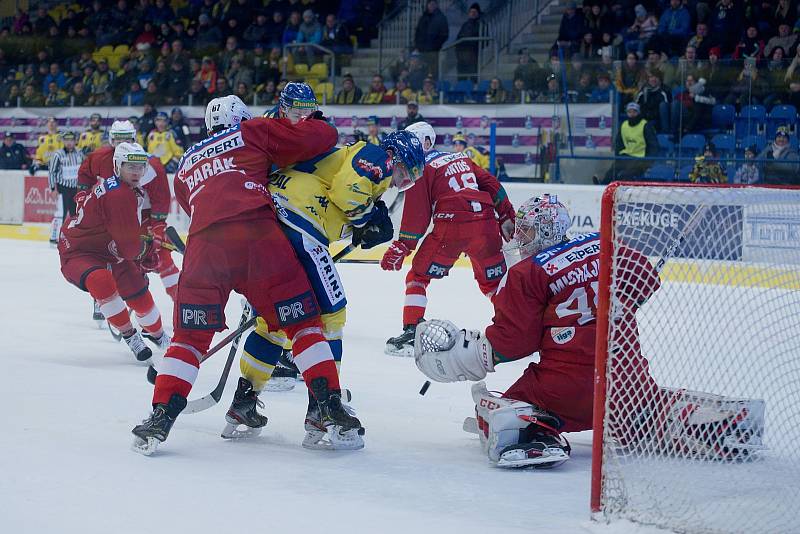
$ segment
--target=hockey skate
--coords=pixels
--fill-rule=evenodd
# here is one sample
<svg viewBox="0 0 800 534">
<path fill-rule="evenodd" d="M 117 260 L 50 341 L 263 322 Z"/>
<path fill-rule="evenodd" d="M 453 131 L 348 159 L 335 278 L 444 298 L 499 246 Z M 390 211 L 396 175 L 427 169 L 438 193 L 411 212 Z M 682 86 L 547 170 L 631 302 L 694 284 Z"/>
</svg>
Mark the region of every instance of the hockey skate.
<svg viewBox="0 0 800 534">
<path fill-rule="evenodd" d="M 309 400 L 305 423 L 306 435 L 301 445 L 305 448 L 319 450 L 358 450 L 364 447 L 363 436 L 365 432 L 359 420 L 355 417 L 355 413 L 349 406 L 342 404 L 341 393 L 337 390 L 328 390 L 326 378 L 318 378 L 312 381 L 309 391 Z"/>
<path fill-rule="evenodd" d="M 150 334 L 145 332 L 143 335 L 144 338 L 151 342 L 159 349 L 165 351 L 169 346 L 171 341 L 171 337 L 164 331 L 160 337 L 156 338 Z"/>
<path fill-rule="evenodd" d="M 152 351 L 145 343 L 141 335 L 138 331 L 134 330 L 133 334 L 127 337 L 122 337 L 133 353 L 137 361 L 142 363 L 149 364 L 152 357 Z"/>
<path fill-rule="evenodd" d="M 257 411 L 259 407 L 263 408 L 264 404 L 258 397 L 258 393 L 253 390 L 252 383 L 244 377 L 239 377 L 238 386 L 231 405 L 225 417 L 227 423 L 221 434 L 222 439 L 238 439 L 251 438 L 260 435 L 262 428 L 268 423 L 268 418 Z"/>
<path fill-rule="evenodd" d="M 158 404 L 154 406 L 152 414 L 139 425 L 135 426 L 132 431 L 135 436 L 131 449 L 146 456 L 152 455 L 160 444 L 166 440 L 177 417 L 186 406 L 187 399 L 177 394 L 173 394 L 167 404 Z"/>
<path fill-rule="evenodd" d="M 414 357 L 414 344 L 417 326 L 416 324 L 414 325 L 408 325 L 404 326 L 403 333 L 398 336 L 390 338 L 387 340 L 384 353 L 391 356 L 406 357 Z"/>
<path fill-rule="evenodd" d="M 271 392 L 283 392 L 293 390 L 298 380 L 299 372 L 291 357 L 291 352 L 284 350 L 279 359 L 273 371 L 271 378 L 265 384 L 264 389 Z"/>
</svg>

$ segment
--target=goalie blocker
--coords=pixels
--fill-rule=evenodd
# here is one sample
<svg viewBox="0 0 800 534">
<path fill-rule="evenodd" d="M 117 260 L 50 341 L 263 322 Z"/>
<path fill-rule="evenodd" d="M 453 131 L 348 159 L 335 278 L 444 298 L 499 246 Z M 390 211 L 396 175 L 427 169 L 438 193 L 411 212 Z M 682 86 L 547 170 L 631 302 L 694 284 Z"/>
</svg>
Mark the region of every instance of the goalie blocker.
<svg viewBox="0 0 800 534">
<path fill-rule="evenodd" d="M 599 239 L 597 233 L 565 238 L 570 219 L 563 205 L 554 197 L 547 196 L 527 201 L 517 213 L 515 239 L 523 260 L 512 267 L 501 282 L 494 300 L 495 316 L 483 335 L 475 330 L 462 330 L 449 321 L 433 320 L 418 324 L 414 344 L 416 366 L 433 381 L 448 382 L 481 380 L 498 365 L 539 352 L 540 362 L 530 364 L 521 377 L 501 396 L 490 395 L 480 383 L 473 387 L 478 432 L 490 461 L 499 467 L 556 466 L 568 459 L 569 445 L 559 433 L 592 429 L 597 278 L 599 271 Z M 687 453 L 701 460 L 743 460 L 763 447 L 764 402 L 660 387 L 650 375 L 648 360 L 641 354 L 635 313 L 641 303 L 646 302 L 661 287 L 658 274 L 645 257 L 633 249 L 623 249 L 617 259 L 634 278 L 619 281 L 618 316 L 629 341 L 616 350 L 628 352 L 627 365 L 620 379 L 637 382 L 641 395 L 629 421 L 624 421 L 626 441 L 619 440 L 622 447 L 647 447 L 662 454 Z"/>
</svg>

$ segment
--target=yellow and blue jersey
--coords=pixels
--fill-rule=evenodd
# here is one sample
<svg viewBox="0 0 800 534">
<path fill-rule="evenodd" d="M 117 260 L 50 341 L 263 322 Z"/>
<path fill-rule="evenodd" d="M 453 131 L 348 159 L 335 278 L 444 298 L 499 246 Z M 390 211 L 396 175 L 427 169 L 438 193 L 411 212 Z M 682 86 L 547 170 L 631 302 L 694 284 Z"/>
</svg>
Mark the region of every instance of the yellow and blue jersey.
<svg viewBox="0 0 800 534">
<path fill-rule="evenodd" d="M 353 226 L 360 227 L 368 222 L 375 208 L 374 203 L 388 188 L 391 182 L 391 172 L 388 154 L 380 147 L 360 141 L 340 148 L 334 148 L 314 158 L 280 170 L 272 174 L 269 187 L 276 205 L 280 221 L 326 247 L 331 243 L 351 235 Z"/>
<path fill-rule="evenodd" d="M 94 130 L 90 129 L 82 133 L 77 144 L 77 148 L 88 154 L 103 145 L 103 130 Z"/>
</svg>

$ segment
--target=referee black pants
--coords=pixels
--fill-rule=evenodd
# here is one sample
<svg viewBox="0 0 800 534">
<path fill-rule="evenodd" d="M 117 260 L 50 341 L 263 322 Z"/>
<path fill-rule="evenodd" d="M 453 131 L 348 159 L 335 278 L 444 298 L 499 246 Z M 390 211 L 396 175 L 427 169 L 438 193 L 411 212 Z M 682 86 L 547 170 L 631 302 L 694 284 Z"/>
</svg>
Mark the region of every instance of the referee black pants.
<svg viewBox="0 0 800 534">
<path fill-rule="evenodd" d="M 60 184 L 56 184 L 57 191 L 60 193 L 62 202 L 63 214 L 62 221 L 66 219 L 67 215 L 75 215 L 76 204 L 74 200 L 74 197 L 77 192 L 77 187 L 70 187 Z"/>
</svg>

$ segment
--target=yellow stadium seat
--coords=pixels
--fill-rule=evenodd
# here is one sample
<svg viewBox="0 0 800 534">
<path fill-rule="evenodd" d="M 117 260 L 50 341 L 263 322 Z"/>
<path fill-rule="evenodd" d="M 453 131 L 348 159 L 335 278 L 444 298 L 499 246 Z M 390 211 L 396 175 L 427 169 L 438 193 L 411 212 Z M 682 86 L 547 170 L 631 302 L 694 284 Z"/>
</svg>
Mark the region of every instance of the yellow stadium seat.
<svg viewBox="0 0 800 534">
<path fill-rule="evenodd" d="M 110 70 L 115 71 L 119 70 L 121 66 L 122 60 L 124 56 L 120 55 L 113 54 L 106 58 Z"/>
<path fill-rule="evenodd" d="M 105 45 L 101 47 L 96 51 L 96 52 L 102 56 L 107 57 L 112 54 L 113 54 L 114 48 L 112 45 Z"/>
<path fill-rule="evenodd" d="M 121 44 L 116 46 L 113 50 L 113 54 L 117 56 L 124 56 L 129 54 L 130 53 L 130 49 L 128 45 L 126 44 Z"/>
<path fill-rule="evenodd" d="M 309 70 L 307 65 L 302 63 L 299 63 L 294 65 L 294 74 L 298 76 L 305 76 L 308 74 Z"/>
<path fill-rule="evenodd" d="M 334 90 L 334 85 L 330 82 L 324 82 L 316 85 L 315 94 L 319 102 L 323 102 L 323 94 L 325 97 L 325 101 L 329 103 L 333 102 Z"/>
<path fill-rule="evenodd" d="M 328 77 L 328 66 L 324 63 L 314 63 L 309 70 L 309 76 L 322 79 Z"/>
</svg>

